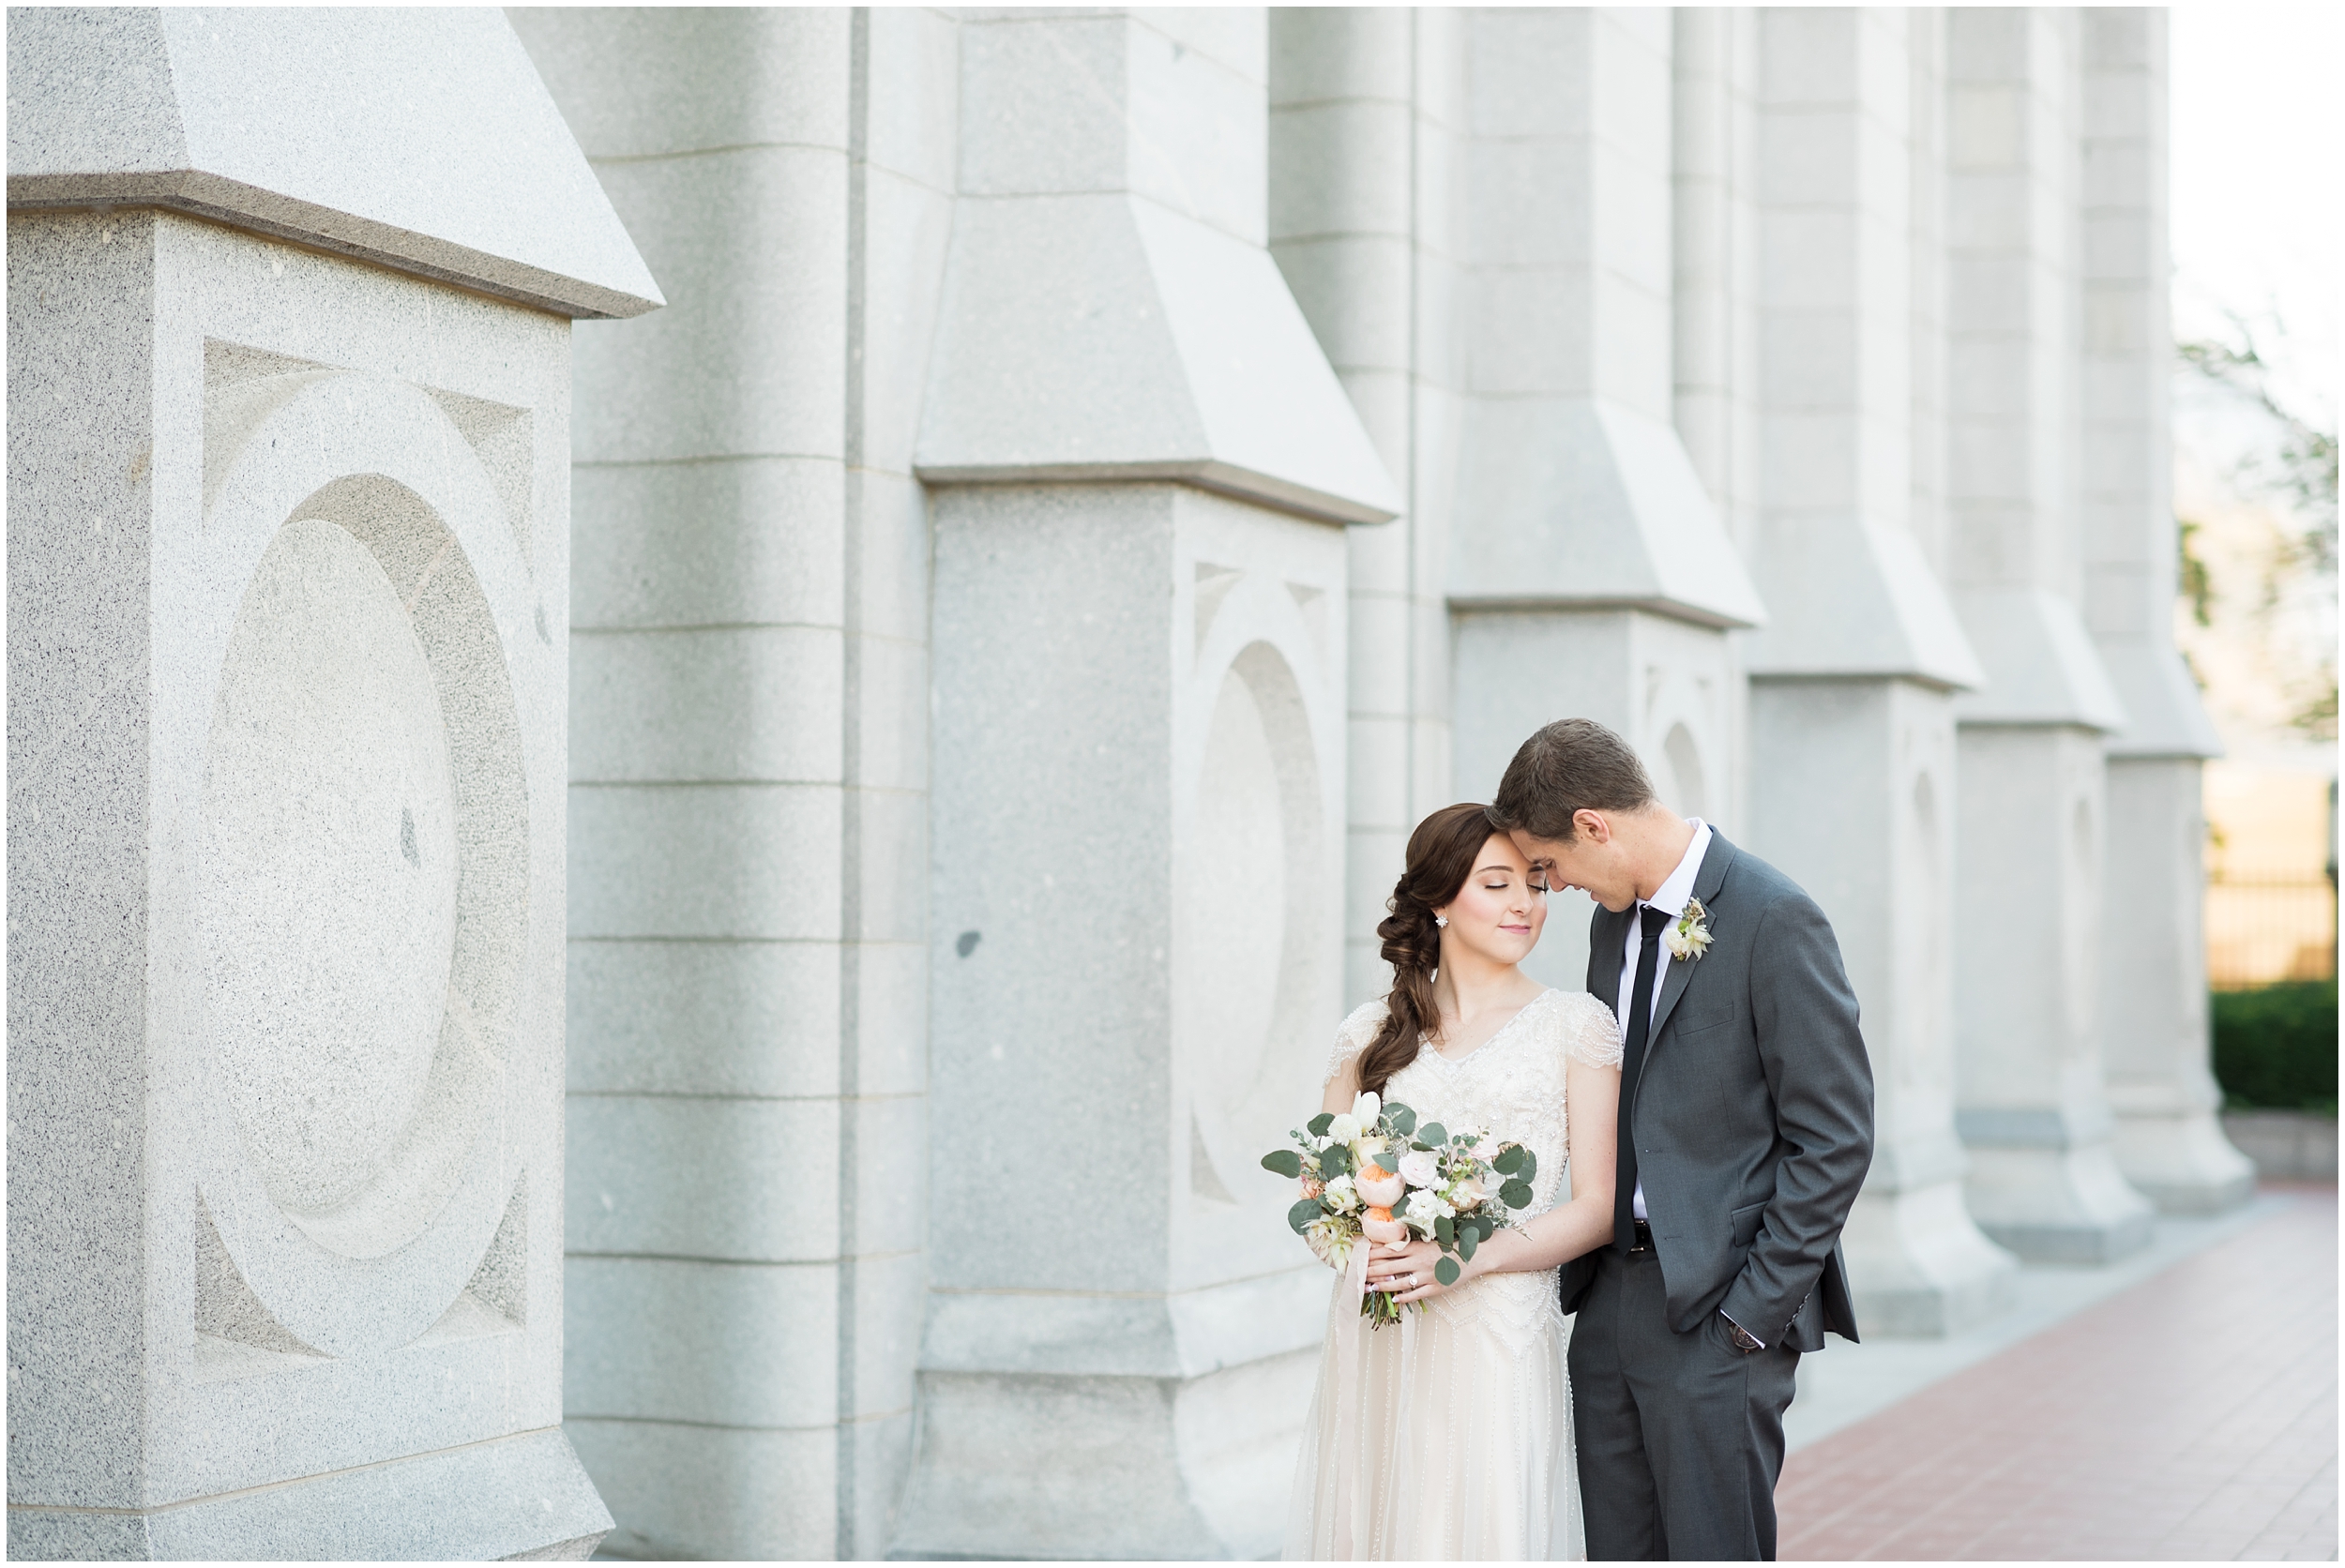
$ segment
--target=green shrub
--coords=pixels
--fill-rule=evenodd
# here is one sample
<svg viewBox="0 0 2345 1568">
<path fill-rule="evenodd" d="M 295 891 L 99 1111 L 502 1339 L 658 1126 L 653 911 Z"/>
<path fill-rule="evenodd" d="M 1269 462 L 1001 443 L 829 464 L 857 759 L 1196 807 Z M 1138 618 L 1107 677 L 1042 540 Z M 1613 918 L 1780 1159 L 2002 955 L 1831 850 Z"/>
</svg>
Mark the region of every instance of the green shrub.
<svg viewBox="0 0 2345 1568">
<path fill-rule="evenodd" d="M 2336 1110 L 2337 1102 L 2338 1034 L 2337 982 L 2285 982 L 2246 990 L 2214 992 L 2212 998 L 2214 1071 L 2231 1105 L 2240 1108 L 2296 1108 Z"/>
</svg>

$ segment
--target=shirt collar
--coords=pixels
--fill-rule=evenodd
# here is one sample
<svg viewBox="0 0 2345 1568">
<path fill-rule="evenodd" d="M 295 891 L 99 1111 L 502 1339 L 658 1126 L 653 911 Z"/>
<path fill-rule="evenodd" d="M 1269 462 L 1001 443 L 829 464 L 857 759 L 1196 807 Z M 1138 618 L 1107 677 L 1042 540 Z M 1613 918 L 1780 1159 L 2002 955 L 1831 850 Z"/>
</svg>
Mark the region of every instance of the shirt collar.
<svg viewBox="0 0 2345 1568">
<path fill-rule="evenodd" d="M 1692 897 L 1699 871 L 1713 836 L 1711 829 L 1701 818 L 1689 819 L 1695 829 L 1694 836 L 1678 866 L 1651 898 L 1643 901 L 1646 906 L 1662 910 L 1672 918 L 1682 917 L 1686 906 Z"/>
</svg>

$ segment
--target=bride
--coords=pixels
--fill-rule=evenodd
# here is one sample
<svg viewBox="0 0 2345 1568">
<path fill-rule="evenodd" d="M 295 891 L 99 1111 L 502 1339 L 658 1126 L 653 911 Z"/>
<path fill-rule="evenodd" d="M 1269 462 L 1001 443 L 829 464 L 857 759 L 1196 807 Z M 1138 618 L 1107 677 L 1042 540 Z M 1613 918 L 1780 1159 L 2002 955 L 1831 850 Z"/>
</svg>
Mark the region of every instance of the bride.
<svg viewBox="0 0 2345 1568">
<path fill-rule="evenodd" d="M 1546 917 L 1545 888 L 1507 836 L 1490 829 L 1480 805 L 1462 804 L 1435 812 L 1417 826 L 1379 935 L 1395 977 L 1391 992 L 1344 1020 L 1329 1066 L 1324 1109 L 1346 1112 L 1364 1090 L 1410 1106 L 1420 1119 L 1521 1143 L 1536 1156 L 1537 1190 L 1530 1206 L 1476 1250 L 1453 1287 L 1436 1282 L 1434 1243 L 1372 1248 L 1369 1285 L 1424 1309 L 1371 1332 L 1350 1290 L 1336 1290 L 1290 1510 L 1285 1557 L 1327 1560 L 1581 1560 L 1584 1555 L 1556 1267 L 1611 1240 L 1620 1042 L 1613 1013 L 1588 994 L 1544 988 L 1517 968 L 1536 943 Z"/>
</svg>

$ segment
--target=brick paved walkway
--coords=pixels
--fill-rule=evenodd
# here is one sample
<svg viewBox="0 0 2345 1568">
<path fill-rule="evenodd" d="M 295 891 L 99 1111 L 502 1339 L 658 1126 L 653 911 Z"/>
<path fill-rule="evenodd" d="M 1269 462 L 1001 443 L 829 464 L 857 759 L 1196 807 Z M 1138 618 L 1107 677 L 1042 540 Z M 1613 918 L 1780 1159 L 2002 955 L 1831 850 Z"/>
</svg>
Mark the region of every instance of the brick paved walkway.
<svg viewBox="0 0 2345 1568">
<path fill-rule="evenodd" d="M 2273 1217 L 1982 1363 L 1790 1455 L 1778 1494 L 1783 1560 L 2335 1560 L 2338 1551 L 2337 1202 L 2335 1187 L 2302 1189 Z"/>
</svg>

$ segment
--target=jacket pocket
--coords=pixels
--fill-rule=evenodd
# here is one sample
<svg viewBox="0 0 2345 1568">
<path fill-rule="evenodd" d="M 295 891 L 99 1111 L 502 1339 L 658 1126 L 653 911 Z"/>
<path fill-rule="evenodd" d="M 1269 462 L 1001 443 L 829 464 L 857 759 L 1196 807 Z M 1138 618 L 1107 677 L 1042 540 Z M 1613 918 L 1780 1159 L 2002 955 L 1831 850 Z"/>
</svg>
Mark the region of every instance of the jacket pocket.
<svg viewBox="0 0 2345 1568">
<path fill-rule="evenodd" d="M 1737 1022 L 1740 1016 L 1730 1008 L 1726 1011 L 1704 1015 L 1686 1016 L 1673 1016 L 1667 1026 L 1678 1039 L 1704 1033 Z"/>
<path fill-rule="evenodd" d="M 1763 1201 L 1733 1210 L 1730 1215 L 1732 1244 L 1737 1248 L 1745 1248 L 1752 1244 L 1760 1229 L 1766 1204 Z"/>
</svg>

